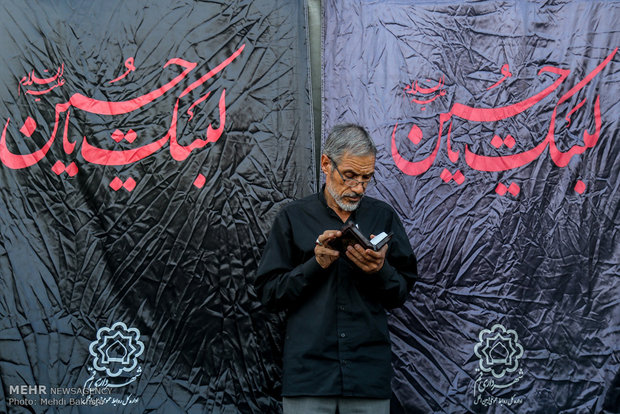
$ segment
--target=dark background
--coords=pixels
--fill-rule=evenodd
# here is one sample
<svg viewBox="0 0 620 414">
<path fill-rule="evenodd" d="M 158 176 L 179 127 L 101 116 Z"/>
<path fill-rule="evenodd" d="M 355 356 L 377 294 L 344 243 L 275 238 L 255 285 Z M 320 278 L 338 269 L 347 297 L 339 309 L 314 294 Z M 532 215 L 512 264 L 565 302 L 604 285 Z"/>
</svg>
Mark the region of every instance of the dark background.
<svg viewBox="0 0 620 414">
<path fill-rule="evenodd" d="M 162 67 L 169 59 L 180 58 L 199 64 L 181 84 L 154 103 L 126 115 L 104 116 L 72 109 L 68 130 L 69 141 L 78 143 L 71 154 L 63 150 L 61 127 L 47 155 L 33 166 L 17 170 L 0 164 L 0 412 L 145 412 L 278 413 L 282 316 L 266 313 L 257 302 L 251 283 L 272 220 L 282 204 L 316 190 L 317 173 L 310 93 L 306 9 L 296 1 L 176 2 L 103 1 L 0 2 L 1 112 L 8 150 L 24 155 L 42 147 L 53 133 L 55 107 L 77 93 L 100 100 L 125 101 L 162 86 L 181 71 L 177 66 Z M 378 145 L 377 178 L 369 193 L 392 204 L 405 224 L 420 265 L 420 280 L 406 305 L 390 314 L 395 369 L 393 411 L 397 413 L 510 412 L 546 413 L 618 412 L 620 393 L 619 229 L 618 54 L 585 88 L 558 108 L 556 140 L 562 152 L 582 142 L 583 130 L 594 131 L 593 102 L 600 95 L 602 127 L 598 143 L 560 168 L 552 162 L 547 149 L 534 162 L 513 170 L 492 173 L 473 170 L 462 157 L 465 145 L 477 153 L 502 155 L 529 150 L 545 137 L 556 102 L 618 47 L 619 2 L 424 1 L 349 2 L 323 1 L 323 89 L 322 136 L 337 122 L 356 122 L 368 127 Z M 137 398 L 136 403 L 100 407 L 21 407 L 7 404 L 10 386 L 80 387 L 94 373 L 90 348 L 102 330 L 120 322 L 138 331 L 145 350 L 137 359 L 141 370 L 135 382 L 113 389 L 117 398 Z M 455 163 L 447 158 L 445 137 L 430 170 L 415 176 L 406 175 L 394 164 L 390 138 L 396 124 L 397 149 L 408 161 L 428 157 L 436 141 L 439 115 L 458 103 L 479 107 L 496 107 L 520 102 L 556 79 L 537 72 L 547 64 L 572 71 L 567 81 L 530 111 L 497 123 L 475 123 L 454 119 L 451 143 L 462 153 Z M 80 153 L 83 137 L 97 147 L 112 150 L 130 149 L 156 141 L 167 132 L 176 98 L 187 87 L 245 43 L 242 54 L 206 84 L 180 100 L 178 135 L 183 146 L 204 135 L 208 125 L 219 126 L 218 99 L 225 88 L 227 113 L 223 136 L 180 161 L 172 159 L 168 145 L 149 157 L 120 167 L 87 163 Z M 516 371 L 497 378 L 481 370 L 476 348 L 484 334 L 498 324 L 518 336 L 512 343 L 524 348 Z M 36 100 L 18 88 L 23 75 L 52 73 L 63 63 L 65 84 Z M 421 110 L 403 90 L 416 79 L 430 88 L 444 75 L 446 95 Z M 506 388 L 477 390 L 485 397 L 522 398 L 520 404 L 477 403 L 475 389 L 482 377 Z M 515 136 L 516 148 L 494 148 L 488 143 L 494 134 Z M 115 143 L 109 136 L 116 129 L 137 131 L 137 141 Z M 75 177 L 51 171 L 57 161 L 79 167 Z M 109 188 L 115 177 L 137 181 L 133 191 Z M 212 92 L 189 121 L 186 109 L 207 90 Z M 126 58 L 134 56 L 136 70 L 114 84 L 108 82 L 124 72 Z M 519 184 L 520 193 L 500 196 L 495 190 L 498 184 Z M 29 115 L 38 128 L 29 139 L 18 131 Z M 443 170 L 463 172 L 463 184 L 440 179 Z M 417 145 L 406 138 L 413 124 L 420 126 L 424 139 Z M 513 75 L 496 88 L 486 89 L 501 78 L 501 66 L 507 62 Z M 586 102 L 566 124 L 565 115 L 585 98 Z M 193 186 L 200 173 L 207 179 L 203 188 Z M 573 189 L 579 180 L 586 185 L 582 195 Z M 129 380 L 136 370 L 112 380 Z"/>
<path fill-rule="evenodd" d="M 594 132 L 593 104 L 599 95 L 602 127 L 598 143 L 560 168 L 551 160 L 548 147 L 537 159 L 521 167 L 498 172 L 475 171 L 464 159 L 465 146 L 479 155 L 504 156 L 527 151 L 545 139 L 557 102 L 620 45 L 618 22 L 620 3 L 611 1 L 490 1 L 470 2 L 448 1 L 357 1 L 352 4 L 331 0 L 324 2 L 323 101 L 324 131 L 343 121 L 366 124 L 379 147 L 375 186 L 368 193 L 389 202 L 400 213 L 419 261 L 420 280 L 406 305 L 392 313 L 391 327 L 396 375 L 393 386 L 399 408 L 404 413 L 441 413 L 486 412 L 550 413 L 619 412 L 618 375 L 620 368 L 620 245 L 619 241 L 620 165 L 619 125 L 620 55 L 616 54 L 604 70 L 574 96 L 558 106 L 554 139 L 561 151 L 583 143 L 583 131 Z M 551 84 L 558 76 L 538 73 L 545 65 L 570 70 L 570 76 L 550 95 L 522 114 L 496 122 L 473 122 L 453 117 L 451 146 L 461 152 L 455 163 L 447 157 L 445 124 L 440 149 L 428 171 L 408 176 L 395 165 L 391 143 L 393 130 L 399 154 L 411 162 L 429 157 L 438 140 L 439 118 L 457 103 L 479 108 L 496 108 L 521 102 Z M 493 365 L 501 379 L 481 370 L 475 348 L 496 324 L 514 332 L 523 352 L 516 371 L 500 373 L 514 364 Z M 417 80 L 422 88 L 433 88 L 443 76 L 445 94 L 423 107 L 410 98 L 429 99 L 434 94 L 407 94 L 404 88 Z M 514 137 L 516 146 L 496 148 L 489 143 L 494 135 Z M 522 403 L 475 402 L 478 397 L 521 398 Z M 520 193 L 500 195 L 495 191 L 498 185 L 518 184 Z M 443 170 L 464 175 L 463 183 L 441 180 Z M 423 135 L 418 145 L 407 138 L 412 125 L 418 125 Z M 500 386 L 473 393 L 478 377 Z M 512 76 L 495 88 L 487 89 L 502 78 L 501 67 L 508 63 Z M 570 126 L 564 117 L 585 98 L 585 103 L 571 115 Z M 574 190 L 578 180 L 586 185 L 582 195 Z"/>
<path fill-rule="evenodd" d="M 175 65 L 163 68 L 168 59 L 179 58 L 199 64 L 181 84 L 155 102 L 129 114 L 105 116 L 72 109 L 68 135 L 77 148 L 69 155 L 63 150 L 62 133 L 66 113 L 61 115 L 61 127 L 48 154 L 33 166 L 16 170 L 0 165 L 0 394 L 0 411 L 29 412 L 27 408 L 7 406 L 10 385 L 45 385 L 49 387 L 81 387 L 91 375 L 93 359 L 88 350 L 99 329 L 121 322 L 139 330 L 144 352 L 138 359 L 142 373 L 135 382 L 113 390 L 117 397 L 139 397 L 136 404 L 101 407 L 30 407 L 37 412 L 49 410 L 64 412 L 223 412 L 276 412 L 279 407 L 280 316 L 262 311 L 251 284 L 272 219 L 282 203 L 314 191 L 315 177 L 305 11 L 297 2 L 265 1 L 222 2 L 54 1 L 19 3 L 4 0 L 0 5 L 1 67 L 0 90 L 3 127 L 8 117 L 7 145 L 13 153 L 26 154 L 41 148 L 53 133 L 55 104 L 67 102 L 74 93 L 109 101 L 129 100 L 162 86 L 182 71 Z M 87 163 L 80 153 L 83 136 L 94 146 L 110 150 L 132 149 L 165 136 L 177 97 L 189 85 L 245 44 L 242 54 L 208 82 L 180 101 L 178 139 L 183 146 L 204 135 L 210 122 L 219 127 L 218 100 L 223 89 L 227 90 L 225 131 L 218 141 L 196 150 L 183 162 L 172 159 L 168 144 L 153 155 L 120 167 Z M 66 83 L 37 100 L 17 90 L 21 78 L 34 70 L 37 77 L 51 76 L 62 63 Z M 58 159 L 67 165 L 74 161 L 80 171 L 73 177 L 50 170 Z M 114 142 L 109 136 L 116 129 L 138 133 L 135 142 Z M 137 181 L 133 191 L 109 188 L 115 177 Z M 194 110 L 196 116 L 189 122 L 186 111 L 194 100 L 210 90 L 212 95 Z M 18 130 L 29 115 L 39 126 L 29 139 Z M 136 69 L 119 82 L 108 83 L 125 71 L 126 58 L 134 56 Z M 192 185 L 200 173 L 207 179 L 202 189 Z"/>
</svg>

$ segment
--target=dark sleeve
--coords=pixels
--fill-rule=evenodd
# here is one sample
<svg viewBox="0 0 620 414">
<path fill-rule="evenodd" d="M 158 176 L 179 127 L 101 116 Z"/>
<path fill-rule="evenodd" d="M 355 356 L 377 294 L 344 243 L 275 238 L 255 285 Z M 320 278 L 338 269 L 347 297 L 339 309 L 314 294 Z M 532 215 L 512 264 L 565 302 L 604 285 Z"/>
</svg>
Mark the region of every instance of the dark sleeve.
<svg viewBox="0 0 620 414">
<path fill-rule="evenodd" d="M 382 304 L 386 309 L 390 309 L 398 307 L 404 304 L 417 278 L 417 262 L 402 223 L 394 211 L 392 217 L 391 229 L 393 236 L 389 244 L 385 262 L 383 266 L 378 272 L 365 276 L 369 279 L 367 281 L 375 288 Z"/>
<path fill-rule="evenodd" d="M 260 300 L 269 310 L 280 311 L 293 307 L 301 301 L 305 293 L 324 279 L 328 273 L 318 263 L 313 254 L 308 258 L 304 258 L 303 252 L 299 251 L 295 245 L 290 221 L 285 210 L 277 215 L 273 225 L 258 268 L 255 285 Z"/>
</svg>

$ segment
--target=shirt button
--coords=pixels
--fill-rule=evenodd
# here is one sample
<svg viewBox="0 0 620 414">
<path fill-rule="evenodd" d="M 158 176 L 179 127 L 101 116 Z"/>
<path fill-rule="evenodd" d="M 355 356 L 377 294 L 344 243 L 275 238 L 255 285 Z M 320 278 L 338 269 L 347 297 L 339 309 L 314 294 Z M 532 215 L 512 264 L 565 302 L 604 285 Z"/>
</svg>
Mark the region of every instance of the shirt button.
<svg viewBox="0 0 620 414">
<path fill-rule="evenodd" d="M 344 311 L 345 309 L 345 307 L 344 306 L 340 306 L 337 308 L 341 311 Z"/>
<path fill-rule="evenodd" d="M 341 338 L 345 338 L 346 336 L 346 334 L 345 333 L 341 333 L 340 336 Z"/>
</svg>

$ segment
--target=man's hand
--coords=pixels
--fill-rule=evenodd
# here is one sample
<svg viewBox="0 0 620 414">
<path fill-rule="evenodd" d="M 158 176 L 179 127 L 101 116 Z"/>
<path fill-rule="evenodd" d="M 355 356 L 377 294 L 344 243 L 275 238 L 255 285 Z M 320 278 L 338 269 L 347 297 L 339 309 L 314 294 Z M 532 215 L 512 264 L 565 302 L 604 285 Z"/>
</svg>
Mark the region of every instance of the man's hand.
<svg viewBox="0 0 620 414">
<path fill-rule="evenodd" d="M 320 266 L 324 269 L 328 268 L 333 262 L 337 260 L 339 256 L 339 252 L 333 249 L 329 246 L 329 242 L 334 239 L 342 235 L 341 231 L 333 230 L 327 230 L 319 236 L 316 241 L 316 245 L 314 249 L 315 257 Z"/>
<path fill-rule="evenodd" d="M 349 246 L 346 253 L 347 257 L 357 266 L 363 271 L 367 273 L 374 273 L 379 271 L 383 266 L 388 246 L 387 244 L 378 251 L 374 251 L 370 249 L 365 249 L 357 243 L 355 246 Z M 371 239 L 375 236 L 371 235 Z"/>
</svg>

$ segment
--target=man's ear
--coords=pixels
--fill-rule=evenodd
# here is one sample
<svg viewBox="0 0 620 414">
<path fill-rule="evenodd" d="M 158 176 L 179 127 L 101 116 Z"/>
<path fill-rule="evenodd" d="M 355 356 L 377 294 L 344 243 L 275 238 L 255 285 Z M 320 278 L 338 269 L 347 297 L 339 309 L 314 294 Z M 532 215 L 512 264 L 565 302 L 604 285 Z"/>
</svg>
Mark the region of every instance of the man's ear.
<svg viewBox="0 0 620 414">
<path fill-rule="evenodd" d="M 322 170 L 324 174 L 328 175 L 331 171 L 331 161 L 327 155 L 323 154 L 321 156 L 321 170 Z"/>
</svg>

